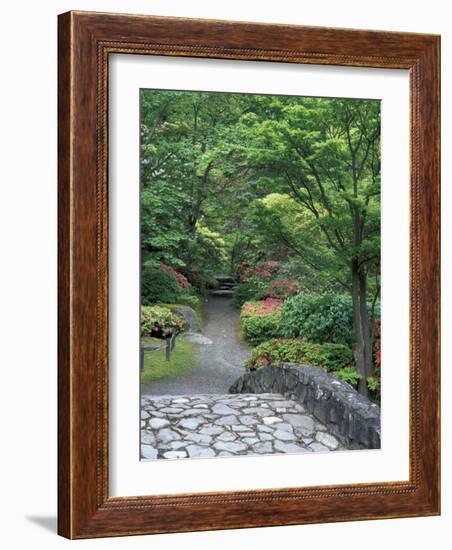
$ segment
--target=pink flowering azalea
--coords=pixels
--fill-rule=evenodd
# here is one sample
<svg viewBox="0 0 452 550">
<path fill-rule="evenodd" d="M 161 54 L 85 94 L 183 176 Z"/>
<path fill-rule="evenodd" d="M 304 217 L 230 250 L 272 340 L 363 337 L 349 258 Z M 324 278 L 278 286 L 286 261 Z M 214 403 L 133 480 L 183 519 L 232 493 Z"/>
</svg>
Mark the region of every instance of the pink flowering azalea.
<svg viewBox="0 0 452 550">
<path fill-rule="evenodd" d="M 192 288 L 191 284 L 185 276 L 176 270 L 172 267 L 164 263 L 160 263 L 157 269 L 164 272 L 168 273 L 174 276 L 176 280 L 178 289 L 181 293 Z"/>
<path fill-rule="evenodd" d="M 283 300 L 276 299 L 272 298 L 266 298 L 265 300 L 254 302 L 249 302 L 245 303 L 242 307 L 241 313 L 242 317 L 260 316 L 264 316 L 280 312 L 283 304 Z"/>
<path fill-rule="evenodd" d="M 269 297 L 274 298 L 285 299 L 290 296 L 297 294 L 299 291 L 299 284 L 297 280 L 293 279 L 275 279 L 269 284 L 267 292 Z"/>
</svg>

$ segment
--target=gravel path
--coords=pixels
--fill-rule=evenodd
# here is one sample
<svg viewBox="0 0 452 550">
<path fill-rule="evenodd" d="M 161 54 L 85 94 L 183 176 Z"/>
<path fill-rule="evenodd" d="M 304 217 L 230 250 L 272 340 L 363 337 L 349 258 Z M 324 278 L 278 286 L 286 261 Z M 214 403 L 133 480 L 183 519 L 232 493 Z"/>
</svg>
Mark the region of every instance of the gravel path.
<svg viewBox="0 0 452 550">
<path fill-rule="evenodd" d="M 168 396 L 157 398 L 143 397 L 141 411 L 141 456 L 143 460 L 224 457 L 242 455 L 277 454 L 316 452 L 326 452 L 345 449 L 332 434 L 328 433 L 326 427 L 306 412 L 304 406 L 279 394 L 240 394 L 236 395 L 198 395 Z"/>
<path fill-rule="evenodd" d="M 199 345 L 198 356 L 198 365 L 190 371 L 174 379 L 158 381 L 141 387 L 141 395 L 151 395 L 155 396 L 170 395 L 217 394 L 226 394 L 234 381 L 244 373 L 243 364 L 250 354 L 248 348 L 241 343 L 238 337 L 239 331 L 239 311 L 234 308 L 230 298 L 224 297 L 210 296 L 206 304 L 205 313 L 205 323 L 202 331 L 204 336 L 212 343 Z"/>
</svg>

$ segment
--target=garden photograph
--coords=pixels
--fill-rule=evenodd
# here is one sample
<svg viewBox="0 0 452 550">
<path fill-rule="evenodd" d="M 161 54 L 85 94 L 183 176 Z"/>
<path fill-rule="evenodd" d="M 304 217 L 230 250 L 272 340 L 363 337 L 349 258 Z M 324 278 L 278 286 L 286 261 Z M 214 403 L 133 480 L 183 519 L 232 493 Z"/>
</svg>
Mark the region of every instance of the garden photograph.
<svg viewBox="0 0 452 550">
<path fill-rule="evenodd" d="M 140 89 L 140 339 L 140 460 L 209 458 L 380 449 L 381 370 L 380 271 L 381 197 L 380 100 Z"/>
</svg>

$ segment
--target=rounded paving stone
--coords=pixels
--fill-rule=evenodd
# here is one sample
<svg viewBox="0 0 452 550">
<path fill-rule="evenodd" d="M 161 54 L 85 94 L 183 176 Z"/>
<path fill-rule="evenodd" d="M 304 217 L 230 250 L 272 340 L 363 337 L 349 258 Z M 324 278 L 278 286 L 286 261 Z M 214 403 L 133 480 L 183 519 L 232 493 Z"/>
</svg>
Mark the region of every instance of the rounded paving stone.
<svg viewBox="0 0 452 550">
<path fill-rule="evenodd" d="M 235 432 L 245 432 L 249 431 L 249 428 L 247 426 L 241 425 L 231 425 L 230 428 Z"/>
<path fill-rule="evenodd" d="M 287 443 L 277 440 L 276 440 L 274 444 L 275 449 L 284 453 L 291 453 L 304 452 L 305 450 L 304 448 L 297 444 L 293 443 Z"/>
<path fill-rule="evenodd" d="M 191 433 L 187 435 L 186 434 L 185 439 L 190 441 L 194 441 L 195 443 L 210 444 L 212 440 L 212 436 L 196 433 Z"/>
<path fill-rule="evenodd" d="M 271 442 L 265 442 L 261 443 L 258 443 L 254 444 L 252 448 L 254 452 L 261 454 L 265 454 L 272 453 L 273 450 Z"/>
<path fill-rule="evenodd" d="M 294 431 L 292 425 L 287 423 L 288 422 L 283 422 L 276 424 L 275 429 L 281 431 L 285 431 L 291 433 Z"/>
<path fill-rule="evenodd" d="M 157 436 L 158 441 L 165 442 L 163 443 L 168 442 L 176 440 L 180 440 L 181 438 L 180 434 L 168 428 L 165 428 L 158 431 Z"/>
<path fill-rule="evenodd" d="M 256 427 L 259 432 L 270 433 L 272 433 L 274 429 L 269 426 L 265 426 L 267 425 L 259 424 L 261 425 L 257 425 Z"/>
<path fill-rule="evenodd" d="M 189 442 L 187 441 L 173 441 L 168 444 L 169 449 L 178 450 L 188 445 Z"/>
<path fill-rule="evenodd" d="M 217 436 L 216 438 L 217 440 L 224 441 L 233 441 L 237 439 L 237 435 L 231 432 L 224 432 Z"/>
<path fill-rule="evenodd" d="M 142 443 L 141 448 L 141 456 L 145 459 L 156 459 L 157 457 L 157 449 L 149 445 L 143 445 Z"/>
<path fill-rule="evenodd" d="M 148 425 L 153 429 L 160 429 L 169 426 L 170 424 L 169 420 L 162 418 L 152 418 L 152 419 L 148 421 Z"/>
<path fill-rule="evenodd" d="M 309 447 L 310 449 L 315 452 L 319 452 L 330 451 L 330 449 L 324 445 L 321 445 L 323 444 L 316 442 L 314 442 L 309 445 Z"/>
<path fill-rule="evenodd" d="M 249 415 L 241 415 L 240 417 L 239 415 L 239 420 L 243 425 L 248 426 L 254 425 L 259 423 L 259 421 L 256 417 Z"/>
<path fill-rule="evenodd" d="M 243 443 L 239 442 L 227 442 L 219 441 L 214 443 L 214 447 L 220 451 L 228 451 L 234 453 L 245 450 L 247 449 L 247 445 Z"/>
<path fill-rule="evenodd" d="M 214 436 L 222 433 L 223 432 L 223 428 L 218 426 L 207 426 L 200 429 L 199 428 L 199 433 L 207 435 L 210 435 Z"/>
<path fill-rule="evenodd" d="M 229 415 L 221 417 L 219 419 L 215 420 L 215 424 L 223 426 L 228 425 L 233 425 L 237 424 L 238 420 L 236 416 L 232 415 Z"/>
<path fill-rule="evenodd" d="M 204 420 L 203 419 L 195 418 L 187 418 L 189 419 L 185 419 L 181 420 L 178 424 L 178 427 L 184 428 L 188 429 L 193 430 L 197 429 L 199 425 L 203 424 Z"/>
<path fill-rule="evenodd" d="M 297 439 L 296 435 L 292 432 L 287 431 L 283 430 L 276 430 L 274 434 L 274 437 L 279 440 L 286 441 L 293 441 Z"/>
<path fill-rule="evenodd" d="M 212 407 L 212 412 L 216 414 L 223 415 L 233 415 L 237 414 L 237 411 L 227 405 L 223 404 L 217 404 Z"/>
<path fill-rule="evenodd" d="M 265 417 L 262 419 L 265 425 L 272 425 L 277 423 L 282 422 L 282 419 L 278 417 L 274 416 L 268 416 L 270 417 Z"/>
<path fill-rule="evenodd" d="M 324 445 L 333 450 L 337 449 L 339 445 L 339 443 L 335 437 L 328 433 L 324 432 L 317 432 L 315 437 L 316 441 Z"/>
<path fill-rule="evenodd" d="M 197 445 L 190 445 L 186 448 L 190 458 L 209 458 L 215 456 L 215 452 L 210 447 L 206 447 Z"/>
<path fill-rule="evenodd" d="M 298 428 L 306 433 L 303 435 L 308 435 L 314 431 L 314 421 L 312 417 L 306 415 L 296 414 L 284 414 L 283 417 L 285 421 L 293 426 Z"/>
<path fill-rule="evenodd" d="M 151 445 L 155 444 L 156 439 L 154 433 L 151 432 L 146 430 L 141 430 L 141 443 Z"/>
<path fill-rule="evenodd" d="M 191 416 L 202 415 L 203 413 L 202 409 L 197 408 L 192 408 L 184 410 L 180 413 L 180 416 L 184 417 Z"/>
<path fill-rule="evenodd" d="M 327 431 L 327 430 L 326 426 L 320 423 L 316 422 L 314 428 L 316 432 L 322 431 L 323 432 Z"/>
</svg>

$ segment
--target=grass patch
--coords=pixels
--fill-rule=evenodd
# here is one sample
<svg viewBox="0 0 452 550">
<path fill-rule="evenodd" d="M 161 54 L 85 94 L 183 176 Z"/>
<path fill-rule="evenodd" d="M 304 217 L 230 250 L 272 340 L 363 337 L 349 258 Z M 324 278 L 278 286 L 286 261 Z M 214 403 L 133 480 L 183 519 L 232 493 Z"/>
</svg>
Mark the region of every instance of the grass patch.
<svg viewBox="0 0 452 550">
<path fill-rule="evenodd" d="M 197 364 L 196 354 L 198 345 L 192 342 L 177 339 L 175 348 L 171 354 L 170 361 L 166 361 L 165 350 L 157 351 L 144 351 L 144 367 L 141 373 L 140 379 L 142 384 L 149 384 L 158 380 L 174 378 L 194 368 Z M 164 341 L 151 338 L 146 338 L 145 340 L 150 343 L 155 343 L 158 345 L 164 345 Z"/>
</svg>

